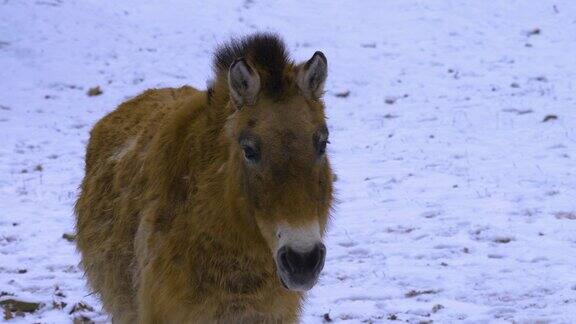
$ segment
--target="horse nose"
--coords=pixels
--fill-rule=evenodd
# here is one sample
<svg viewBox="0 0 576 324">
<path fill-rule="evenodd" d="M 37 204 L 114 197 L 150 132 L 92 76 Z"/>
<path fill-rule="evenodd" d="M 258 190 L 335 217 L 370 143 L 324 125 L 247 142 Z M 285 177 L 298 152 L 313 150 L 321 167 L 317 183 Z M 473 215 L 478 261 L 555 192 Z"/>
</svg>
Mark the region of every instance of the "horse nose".
<svg viewBox="0 0 576 324">
<path fill-rule="evenodd" d="M 326 253 L 326 246 L 322 243 L 317 243 L 310 251 L 304 252 L 298 252 L 288 246 L 284 246 L 278 250 L 278 256 L 280 263 L 280 268 L 295 277 L 302 277 L 303 281 L 311 280 L 315 279 L 323 267 Z"/>
</svg>

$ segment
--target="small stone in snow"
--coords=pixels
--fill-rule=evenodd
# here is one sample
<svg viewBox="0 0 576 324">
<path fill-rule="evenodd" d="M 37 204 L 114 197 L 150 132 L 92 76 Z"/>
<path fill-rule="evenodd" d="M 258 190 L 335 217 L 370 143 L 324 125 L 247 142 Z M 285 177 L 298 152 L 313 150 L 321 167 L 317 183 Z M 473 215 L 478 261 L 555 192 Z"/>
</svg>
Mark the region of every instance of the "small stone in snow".
<svg viewBox="0 0 576 324">
<path fill-rule="evenodd" d="M 531 36 L 540 35 L 541 33 L 541 29 L 539 28 L 535 28 L 527 32 L 527 36 Z"/>
<path fill-rule="evenodd" d="M 350 91 L 348 90 L 344 90 L 346 91 L 339 92 L 335 94 L 336 97 L 341 98 L 345 98 L 349 96 L 350 95 Z"/>
<path fill-rule="evenodd" d="M 385 103 L 391 105 L 395 103 L 397 99 L 392 97 L 389 97 L 385 99 Z"/>
<path fill-rule="evenodd" d="M 75 239 L 75 235 L 70 233 L 64 233 L 62 236 L 62 238 L 70 242 L 73 242 Z"/>
<path fill-rule="evenodd" d="M 102 94 L 103 92 L 99 86 L 97 86 L 89 89 L 87 93 L 88 96 L 98 96 Z"/>
<path fill-rule="evenodd" d="M 542 122 L 547 122 L 553 120 L 557 120 L 559 116 L 551 114 L 550 115 L 546 115 L 543 120 Z"/>
<path fill-rule="evenodd" d="M 30 313 L 34 312 L 39 309 L 42 305 L 41 303 L 31 302 L 27 302 L 14 299 L 5 299 L 7 300 L 0 301 L 0 306 L 6 310 L 8 310 L 12 312 L 25 312 Z"/>
<path fill-rule="evenodd" d="M 81 316 L 74 318 L 73 323 L 74 324 L 89 324 L 96 323 L 93 321 L 89 318 L 85 316 Z"/>
<path fill-rule="evenodd" d="M 78 312 L 89 311 L 91 312 L 95 310 L 89 305 L 85 303 L 81 302 L 79 302 L 74 305 L 70 311 L 69 314 L 72 314 Z"/>
</svg>

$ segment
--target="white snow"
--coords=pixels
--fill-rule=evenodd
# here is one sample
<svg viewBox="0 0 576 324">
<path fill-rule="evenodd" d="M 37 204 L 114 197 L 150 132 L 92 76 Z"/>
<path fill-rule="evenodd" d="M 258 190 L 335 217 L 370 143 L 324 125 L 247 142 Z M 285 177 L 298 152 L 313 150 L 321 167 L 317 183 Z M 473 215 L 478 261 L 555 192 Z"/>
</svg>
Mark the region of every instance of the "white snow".
<svg viewBox="0 0 576 324">
<path fill-rule="evenodd" d="M 74 231 L 72 208 L 82 176 L 84 148 L 92 125 L 117 104 L 149 87 L 189 85 L 203 88 L 211 76 L 210 61 L 214 46 L 231 38 L 263 29 L 282 33 L 295 57 L 302 61 L 321 49 L 330 61 L 326 95 L 331 137 L 329 152 L 337 172 L 338 205 L 328 237 L 326 266 L 318 286 L 310 292 L 303 323 L 323 323 L 325 314 L 335 322 L 383 322 L 394 319 L 412 322 L 506 322 L 576 322 L 576 2 L 569 0 L 330 1 L 195 1 L 181 0 L 125 1 L 69 0 L 5 0 L 0 5 L 0 291 L 15 295 L 0 297 L 45 303 L 39 311 L 7 321 L 11 323 L 65 323 L 82 314 L 99 323 L 108 321 L 97 299 L 86 289 L 74 245 L 61 237 Z M 89 98 L 87 90 L 99 85 L 104 94 Z M 69 314 L 80 301 L 94 308 Z M 52 302 L 66 302 L 62 310 Z M 558 118 L 543 122 L 549 114 Z M 349 90 L 348 97 L 335 96 Z"/>
</svg>

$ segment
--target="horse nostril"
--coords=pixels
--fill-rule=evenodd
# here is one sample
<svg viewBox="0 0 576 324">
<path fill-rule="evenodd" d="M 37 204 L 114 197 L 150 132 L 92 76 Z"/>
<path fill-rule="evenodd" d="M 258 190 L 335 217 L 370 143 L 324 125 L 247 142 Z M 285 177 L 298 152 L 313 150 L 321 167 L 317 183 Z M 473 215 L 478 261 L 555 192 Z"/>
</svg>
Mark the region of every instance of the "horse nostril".
<svg viewBox="0 0 576 324">
<path fill-rule="evenodd" d="M 293 272 L 293 270 L 290 262 L 288 258 L 288 256 L 289 248 L 285 246 L 281 248 L 280 248 L 278 252 L 278 257 L 281 269 L 282 268 L 290 272 Z"/>
<path fill-rule="evenodd" d="M 307 260 L 307 268 L 312 270 L 313 274 L 319 271 L 323 267 L 326 251 L 325 245 L 322 243 L 318 243 L 314 248 L 308 255 Z"/>
<path fill-rule="evenodd" d="M 326 250 L 324 244 L 318 242 L 311 251 L 303 253 L 299 253 L 286 246 L 282 247 L 278 252 L 278 257 L 281 267 L 285 270 L 291 273 L 317 273 L 323 267 Z"/>
<path fill-rule="evenodd" d="M 299 253 L 288 247 L 282 247 L 280 254 L 280 259 L 286 270 L 291 273 L 301 273 L 305 272 L 306 268 L 306 261 L 305 254 Z"/>
</svg>

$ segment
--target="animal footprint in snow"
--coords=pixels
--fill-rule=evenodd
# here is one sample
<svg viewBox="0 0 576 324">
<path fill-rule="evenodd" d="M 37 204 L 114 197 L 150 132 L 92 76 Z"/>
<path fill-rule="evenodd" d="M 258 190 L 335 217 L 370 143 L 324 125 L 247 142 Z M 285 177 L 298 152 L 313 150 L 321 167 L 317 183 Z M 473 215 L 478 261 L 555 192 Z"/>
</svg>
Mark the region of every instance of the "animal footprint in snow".
<svg viewBox="0 0 576 324">
<path fill-rule="evenodd" d="M 425 212 L 420 215 L 421 216 L 425 218 L 434 218 L 444 213 L 442 212 L 444 211 L 435 210 L 437 211 L 429 211 Z"/>
<path fill-rule="evenodd" d="M 352 241 L 348 241 L 346 242 L 341 242 L 337 244 L 340 246 L 345 247 L 350 248 L 348 247 L 353 247 L 357 245 L 357 243 Z"/>
</svg>

